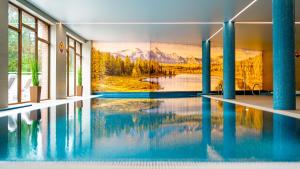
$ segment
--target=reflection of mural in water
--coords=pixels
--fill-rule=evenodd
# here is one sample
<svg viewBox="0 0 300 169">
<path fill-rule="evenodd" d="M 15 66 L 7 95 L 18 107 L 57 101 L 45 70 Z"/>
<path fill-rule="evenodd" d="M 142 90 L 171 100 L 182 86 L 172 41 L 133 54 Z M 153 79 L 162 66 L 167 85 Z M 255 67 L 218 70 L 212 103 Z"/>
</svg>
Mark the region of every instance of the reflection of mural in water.
<svg viewBox="0 0 300 169">
<path fill-rule="evenodd" d="M 111 115 L 123 113 L 125 116 L 129 116 L 133 115 L 131 123 L 135 122 L 139 117 L 143 118 L 144 116 L 147 117 L 151 114 L 151 118 L 153 114 L 158 116 L 161 115 L 161 122 L 178 122 L 188 120 L 196 121 L 202 119 L 201 106 L 199 104 L 200 98 L 185 98 L 189 101 L 182 101 L 182 99 L 94 99 L 92 105 L 94 112 L 107 115 Z M 246 107 L 242 106 L 236 106 L 236 124 L 240 126 L 244 126 L 248 128 L 254 129 L 258 131 L 261 131 L 263 127 L 263 111 L 261 110 Z M 218 129 L 222 129 L 223 121 L 223 102 L 215 101 L 211 101 L 212 113 L 212 123 L 221 127 Z"/>
<path fill-rule="evenodd" d="M 160 103 L 162 103 L 158 100 L 142 99 L 133 99 L 129 100 L 125 99 L 116 99 L 112 100 L 104 99 L 95 99 L 92 104 L 95 111 L 101 111 L 99 110 L 109 113 L 107 112 L 115 113 L 113 112 L 126 113 L 137 113 L 142 111 L 143 110 L 151 109 L 152 108 L 159 107 Z"/>
<path fill-rule="evenodd" d="M 256 109 L 237 105 L 236 108 L 236 125 L 245 127 L 256 130 L 259 132 L 261 132 L 263 128 L 263 113 L 265 113 L 261 110 Z M 222 129 L 223 121 L 223 112 L 224 114 L 223 106 L 223 102 L 216 101 L 212 101 L 212 119 L 215 119 L 215 124 L 220 127 L 218 127 L 216 128 Z"/>
<path fill-rule="evenodd" d="M 201 80 L 202 67 L 201 48 L 199 46 L 175 44 L 153 43 L 95 43 L 92 52 L 92 90 L 95 92 L 101 92 L 112 91 L 119 92 L 160 91 L 198 91 L 202 89 Z M 242 49 L 236 49 L 236 90 L 251 90 L 256 83 L 257 85 L 256 89 L 262 89 L 262 52 Z M 223 61 L 223 49 L 215 47 L 211 49 L 211 76 L 212 90 L 217 90 L 222 83 Z"/>
<path fill-rule="evenodd" d="M 99 121 L 101 123 L 94 123 L 100 125 L 99 127 L 104 131 L 111 133 L 113 133 L 124 130 L 129 132 L 132 127 L 140 131 L 143 130 L 155 129 L 159 128 L 162 124 L 166 125 L 179 124 L 192 125 L 194 129 L 199 128 L 201 118 L 199 108 L 199 104 L 194 104 L 200 99 L 190 99 L 191 103 L 180 104 L 181 100 L 175 99 L 153 100 L 155 99 L 95 99 L 92 104 L 93 110 L 95 114 L 95 121 Z M 190 109 L 186 109 L 184 108 L 190 106 Z"/>
</svg>

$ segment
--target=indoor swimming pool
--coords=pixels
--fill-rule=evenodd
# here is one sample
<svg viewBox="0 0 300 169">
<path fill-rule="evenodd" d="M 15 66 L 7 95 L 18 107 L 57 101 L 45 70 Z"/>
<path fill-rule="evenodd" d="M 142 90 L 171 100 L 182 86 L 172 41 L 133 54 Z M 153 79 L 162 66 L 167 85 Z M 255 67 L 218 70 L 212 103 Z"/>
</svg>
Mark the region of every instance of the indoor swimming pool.
<svg viewBox="0 0 300 169">
<path fill-rule="evenodd" d="M 300 120 L 298 119 L 232 104 L 199 97 L 191 97 L 189 98 L 161 98 L 157 99 L 133 98 L 126 99 L 114 98 L 98 98 L 65 104 L 29 112 L 23 112 L 9 116 L 0 116 L 0 161 L 165 161 L 198 162 L 269 162 L 273 161 L 292 162 L 300 162 Z"/>
</svg>

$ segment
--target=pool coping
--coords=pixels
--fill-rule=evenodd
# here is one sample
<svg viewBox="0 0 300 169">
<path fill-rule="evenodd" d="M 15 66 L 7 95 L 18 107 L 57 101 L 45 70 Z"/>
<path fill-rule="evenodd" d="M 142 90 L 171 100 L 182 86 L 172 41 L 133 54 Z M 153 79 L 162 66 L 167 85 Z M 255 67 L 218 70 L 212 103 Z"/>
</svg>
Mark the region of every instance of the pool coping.
<svg viewBox="0 0 300 169">
<path fill-rule="evenodd" d="M 163 162 L 117 162 L 119 161 L 113 162 L 81 162 L 79 161 L 75 162 L 67 161 L 65 162 L 0 162 L 0 168 L 3 169 L 19 168 L 26 169 L 41 169 L 39 168 L 48 169 L 57 169 L 61 168 L 78 169 L 96 169 L 100 168 L 111 169 L 153 169 L 222 169 L 226 168 L 233 169 L 268 169 L 281 168 L 298 169 L 300 166 L 300 162 L 173 162 L 169 161 Z"/>
<path fill-rule="evenodd" d="M 247 107 L 249 107 L 273 113 L 286 116 L 295 118 L 300 119 L 300 114 L 292 111 L 295 111 L 293 110 L 276 110 L 272 108 L 267 107 L 253 104 L 240 101 L 236 99 L 224 99 L 220 96 L 222 95 L 202 95 L 202 97 L 203 97 L 219 101 L 230 103 Z"/>
<path fill-rule="evenodd" d="M 8 111 L 11 110 L 23 108 L 32 106 L 32 104 L 30 103 L 26 103 L 24 104 L 10 105 L 8 107 L 0 108 L 0 112 Z"/>
<path fill-rule="evenodd" d="M 87 100 L 90 99 L 100 97 L 95 95 L 89 95 L 91 96 L 87 96 L 79 97 L 80 96 L 69 97 L 65 99 L 50 100 L 42 101 L 39 103 L 30 103 L 33 105 L 29 106 L 15 109 L 6 110 L 4 111 L 0 111 L 0 117 L 8 116 L 17 114 L 22 113 L 28 112 L 41 109 L 47 108 L 60 105 L 66 104 L 74 102 Z"/>
</svg>

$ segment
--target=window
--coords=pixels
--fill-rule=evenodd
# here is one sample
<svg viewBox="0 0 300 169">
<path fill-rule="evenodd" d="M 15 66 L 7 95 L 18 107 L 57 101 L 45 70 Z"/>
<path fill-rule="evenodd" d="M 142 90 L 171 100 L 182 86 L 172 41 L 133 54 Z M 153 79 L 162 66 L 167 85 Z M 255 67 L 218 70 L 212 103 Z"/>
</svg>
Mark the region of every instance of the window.
<svg viewBox="0 0 300 169">
<path fill-rule="evenodd" d="M 69 57 L 68 70 L 68 74 L 69 90 L 69 96 L 73 96 L 75 93 L 75 69 L 74 65 L 75 61 L 75 52 L 73 48 L 70 48 L 69 51 Z"/>
<path fill-rule="evenodd" d="M 9 92 L 8 90 L 9 96 L 8 94 L 9 103 L 14 103 L 18 102 L 18 54 L 19 43 L 18 40 L 18 32 L 14 30 L 10 29 L 9 28 L 8 35 L 9 38 L 8 43 L 9 50 L 8 53 L 8 86 Z"/>
<path fill-rule="evenodd" d="M 19 11 L 17 7 L 10 5 L 9 6 L 9 19 L 8 17 L 9 21 L 9 25 L 15 28 L 18 28 L 19 24 Z"/>
<path fill-rule="evenodd" d="M 68 90 L 67 95 L 70 96 L 74 96 L 76 93 L 76 86 L 77 72 L 80 68 L 82 65 L 82 44 L 74 39 L 68 36 L 67 37 L 67 45 L 68 43 L 67 49 L 68 53 L 67 62 L 67 92 Z"/>
<path fill-rule="evenodd" d="M 39 20 L 38 23 L 38 37 L 43 40 L 48 41 L 49 39 L 49 26 L 45 23 Z"/>
<path fill-rule="evenodd" d="M 77 42 L 76 43 L 76 68 L 77 72 L 78 72 L 78 71 L 80 68 L 82 64 L 81 61 L 82 63 L 81 56 L 81 44 Z M 76 76 L 77 74 L 76 72 Z"/>
<path fill-rule="evenodd" d="M 31 59 L 35 57 L 35 32 L 31 30 L 24 27 L 23 26 L 22 33 L 22 54 L 21 63 L 22 61 L 21 68 L 21 101 L 23 102 L 30 101 L 30 94 L 31 76 L 31 72 L 30 63 Z"/>
<path fill-rule="evenodd" d="M 38 23 L 38 53 L 39 71 L 39 75 L 40 85 L 42 89 L 41 92 L 41 99 L 48 99 L 49 97 L 49 56 L 50 52 L 49 51 L 50 47 L 49 36 L 49 25 L 39 20 Z"/>
<path fill-rule="evenodd" d="M 31 15 L 26 12 L 22 11 L 22 21 L 23 25 L 29 26 L 30 27 L 34 29 L 35 28 L 36 20 L 35 22 L 35 17 Z"/>
<path fill-rule="evenodd" d="M 39 65 L 39 73 L 40 85 L 42 88 L 41 99 L 49 99 L 49 47 L 49 25 L 38 18 L 30 14 L 22 9 L 11 3 L 10 2 L 8 11 L 9 15 L 8 22 L 9 20 L 9 37 L 8 44 L 9 48 L 8 61 L 8 71 L 9 69 L 8 78 L 8 84 L 9 104 L 19 103 L 22 102 L 26 102 L 30 100 L 31 73 L 30 64 L 30 60 L 37 57 Z"/>
</svg>

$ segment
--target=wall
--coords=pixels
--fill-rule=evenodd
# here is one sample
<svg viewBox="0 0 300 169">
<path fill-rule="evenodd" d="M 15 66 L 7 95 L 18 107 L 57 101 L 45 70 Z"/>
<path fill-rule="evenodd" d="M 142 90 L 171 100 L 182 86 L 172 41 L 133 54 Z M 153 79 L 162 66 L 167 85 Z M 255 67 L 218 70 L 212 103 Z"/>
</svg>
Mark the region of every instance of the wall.
<svg viewBox="0 0 300 169">
<path fill-rule="evenodd" d="M 8 23 L 8 0 L 1 0 L 0 3 L 0 50 L 0 69 L 1 67 L 0 76 L 0 107 L 6 107 L 8 103 Z"/>
<path fill-rule="evenodd" d="M 272 49 L 268 49 L 270 50 L 265 50 L 263 53 L 263 90 L 265 90 L 269 91 L 273 90 L 273 62 L 272 58 L 273 56 Z"/>
<path fill-rule="evenodd" d="M 263 52 L 263 90 L 265 90 L 272 91 L 273 89 L 273 54 L 272 49 L 268 49 Z M 300 91 L 300 58 L 296 58 L 295 62 L 296 68 L 296 90 L 299 91 Z"/>
</svg>

